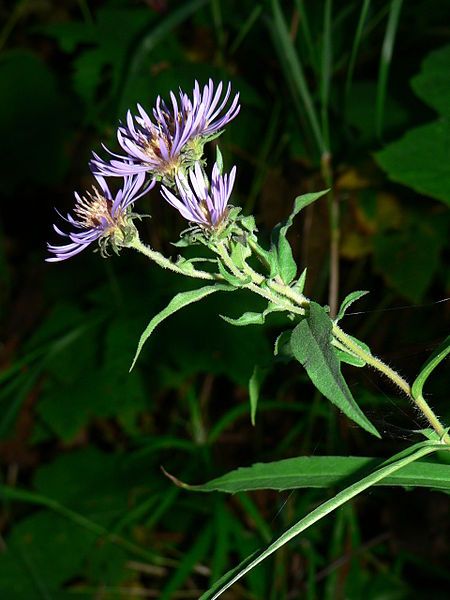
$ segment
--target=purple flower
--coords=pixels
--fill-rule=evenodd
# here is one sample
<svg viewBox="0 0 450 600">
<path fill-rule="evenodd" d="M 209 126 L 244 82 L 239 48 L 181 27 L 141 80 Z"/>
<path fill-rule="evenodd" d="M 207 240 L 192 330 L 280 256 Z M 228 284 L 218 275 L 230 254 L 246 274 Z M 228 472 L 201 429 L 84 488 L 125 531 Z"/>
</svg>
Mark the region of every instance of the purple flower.
<svg viewBox="0 0 450 600">
<path fill-rule="evenodd" d="M 68 243 L 60 245 L 54 245 L 48 244 L 48 249 L 53 256 L 45 260 L 49 262 L 58 262 L 69 258 L 79 253 L 93 242 L 99 241 L 104 254 L 106 250 L 106 246 L 109 242 L 115 250 L 124 243 L 134 230 L 132 222 L 131 205 L 155 185 L 155 181 L 151 182 L 143 188 L 145 173 L 138 173 L 137 175 L 125 177 L 123 187 L 113 196 L 104 178 L 99 175 L 95 175 L 99 188 L 93 186 L 92 191 L 82 196 L 75 192 L 76 203 L 72 215 L 68 212 L 67 217 L 62 217 L 73 229 L 68 234 L 55 225 L 54 230 L 61 236 L 68 239 Z"/>
<path fill-rule="evenodd" d="M 178 199 L 167 187 L 162 186 L 161 191 L 162 195 L 171 205 L 177 209 L 184 218 L 205 228 L 215 229 L 223 223 L 228 213 L 227 204 L 235 181 L 236 167 L 233 167 L 229 175 L 221 175 L 217 163 L 214 166 L 210 185 L 199 162 L 197 162 L 193 169 L 189 170 L 188 178 L 180 172 L 175 177 L 176 185 L 179 197 Z"/>
<path fill-rule="evenodd" d="M 138 103 L 138 115 L 133 116 L 128 110 L 126 124 L 121 124 L 117 132 L 117 139 L 126 156 L 113 153 L 107 150 L 112 157 L 106 161 L 95 154 L 91 164 L 93 172 L 109 176 L 123 176 L 141 172 L 149 172 L 152 176 L 169 184 L 173 183 L 175 175 L 180 166 L 186 169 L 202 158 L 204 144 L 213 137 L 217 136 L 227 123 L 237 115 L 240 109 L 239 94 L 235 95 L 228 109 L 226 109 L 231 93 L 231 84 L 229 84 L 222 99 L 223 84 L 220 83 L 214 91 L 214 83 L 210 79 L 201 92 L 199 84 L 195 82 L 192 100 L 180 89 L 178 100 L 173 92 L 169 93 L 171 102 L 167 105 L 159 96 L 152 112 L 153 120 Z"/>
</svg>

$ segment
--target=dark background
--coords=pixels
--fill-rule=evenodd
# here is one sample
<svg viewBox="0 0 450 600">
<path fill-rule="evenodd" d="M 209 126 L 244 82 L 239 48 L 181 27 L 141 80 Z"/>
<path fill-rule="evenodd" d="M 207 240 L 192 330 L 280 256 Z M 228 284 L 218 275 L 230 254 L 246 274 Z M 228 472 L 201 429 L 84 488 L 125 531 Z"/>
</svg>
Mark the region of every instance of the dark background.
<svg viewBox="0 0 450 600">
<path fill-rule="evenodd" d="M 25 0 L 1 6 L 0 57 L 1 204 L 0 259 L 1 346 L 0 351 L 0 460 L 2 477 L 0 591 L 5 600 L 64 599 L 195 598 L 227 569 L 327 498 L 333 490 L 303 490 L 290 493 L 261 492 L 231 496 L 180 491 L 160 472 L 159 465 L 186 482 L 200 483 L 240 466 L 299 455 L 349 455 L 386 457 L 420 438 L 413 430 L 426 426 L 399 393 L 369 369 L 345 369 L 355 397 L 384 437 L 379 443 L 353 425 L 316 393 L 298 364 L 272 367 L 264 385 L 255 428 L 250 425 L 247 384 L 255 363 L 270 364 L 273 342 L 281 327 L 275 318 L 264 327 L 232 328 L 217 315 L 237 316 L 259 303 L 246 294 L 218 295 L 173 317 L 150 339 L 133 373 L 127 373 L 138 338 L 150 318 L 177 292 L 193 284 L 161 271 L 130 250 L 105 260 L 90 250 L 64 263 L 46 265 L 46 240 L 56 241 L 51 229 L 57 210 L 71 210 L 74 191 L 91 187 L 87 161 L 102 142 L 113 148 L 117 122 L 138 101 L 149 110 L 158 95 L 180 88 L 189 93 L 195 80 L 231 81 L 241 96 L 242 111 L 219 140 L 227 168 L 236 163 L 239 172 L 232 201 L 256 217 L 262 241 L 277 222 L 287 216 L 296 195 L 325 188 L 319 151 L 293 69 L 281 47 L 273 3 L 261 0 L 169 1 Z M 333 188 L 340 205 L 340 299 L 355 288 L 371 290 L 344 322 L 345 327 L 410 380 L 448 332 L 450 278 L 448 269 L 450 181 L 450 10 L 447 0 L 405 2 L 315 1 L 280 2 L 291 41 L 318 114 L 328 113 Z M 449 582 L 449 498 L 438 492 L 377 488 L 301 535 L 229 592 L 228 598 L 345 598 L 356 599 L 447 598 Z M 291 240 L 300 268 L 308 267 L 307 296 L 327 303 L 329 234 L 326 199 L 308 208 L 292 230 Z M 152 215 L 138 226 L 145 241 L 170 256 L 184 223 L 155 191 L 139 202 L 139 212 Z M 427 398 L 445 422 L 450 417 L 445 364 L 431 379 Z M 360 39 L 356 33 L 363 4 L 369 8 Z M 323 16 L 331 5 L 331 29 L 327 32 Z M 325 44 L 331 44 L 330 60 L 323 62 Z"/>
</svg>

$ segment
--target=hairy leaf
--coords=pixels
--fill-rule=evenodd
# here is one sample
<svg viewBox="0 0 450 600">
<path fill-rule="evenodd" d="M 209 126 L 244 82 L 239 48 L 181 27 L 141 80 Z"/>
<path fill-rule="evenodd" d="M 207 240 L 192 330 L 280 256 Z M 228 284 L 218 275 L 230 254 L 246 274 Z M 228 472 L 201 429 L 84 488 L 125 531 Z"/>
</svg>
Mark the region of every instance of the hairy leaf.
<svg viewBox="0 0 450 600">
<path fill-rule="evenodd" d="M 291 346 L 294 356 L 304 367 L 313 383 L 324 396 L 339 408 L 351 419 L 367 431 L 380 438 L 380 434 L 365 416 L 356 403 L 341 373 L 339 360 L 336 355 L 332 346 L 332 321 L 324 309 L 318 304 L 311 302 L 309 315 L 296 326 L 291 335 Z"/>
<path fill-rule="evenodd" d="M 369 293 L 368 291 L 354 291 L 347 295 L 343 301 L 341 305 L 338 313 L 335 320 L 337 322 L 343 318 L 348 308 L 356 301 L 365 295 Z"/>
<path fill-rule="evenodd" d="M 428 378 L 433 371 L 447 356 L 450 352 L 450 334 L 429 358 L 422 368 L 420 373 L 417 377 L 412 386 L 412 393 L 415 398 L 417 398 L 422 395 L 423 388 Z"/>
</svg>

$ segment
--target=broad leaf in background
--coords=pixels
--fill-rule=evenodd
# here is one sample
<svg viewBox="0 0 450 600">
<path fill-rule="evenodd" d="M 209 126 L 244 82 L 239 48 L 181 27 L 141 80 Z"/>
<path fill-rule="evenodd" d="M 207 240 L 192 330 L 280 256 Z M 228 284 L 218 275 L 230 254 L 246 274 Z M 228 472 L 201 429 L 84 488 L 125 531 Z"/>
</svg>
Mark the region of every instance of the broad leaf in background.
<svg viewBox="0 0 450 600">
<path fill-rule="evenodd" d="M 448 237 L 448 229 L 450 225 L 450 212 L 443 210 L 443 214 L 430 215 L 425 219 L 421 213 L 410 211 L 406 224 L 399 230 L 394 229 L 380 232 L 374 238 L 374 261 L 375 267 L 390 285 L 401 295 L 413 302 L 420 302 L 432 282 L 441 262 L 440 257 Z"/>
<path fill-rule="evenodd" d="M 62 94 L 55 76 L 39 57 L 27 50 L 12 50 L 2 54 L 0 61 L 0 78 L 2 82 L 2 92 L 0 98 L 0 134 L 3 140 L 8 140 L 8 151 L 3 153 L 0 169 L 3 190 L 9 194 L 26 183 L 43 184 L 47 185 L 61 181 L 68 165 L 68 159 L 65 147 L 69 132 L 69 126 L 67 101 Z M 26 160 L 26 175 L 23 163 L 24 152 L 32 152 L 33 160 Z"/>
<path fill-rule="evenodd" d="M 7 550 L 0 561 L 0 597 L 10 600 L 29 600 L 33 598 L 51 598 L 62 597 L 63 592 L 61 586 L 78 575 L 89 551 L 94 547 L 95 535 L 62 517 L 46 510 L 41 510 L 22 520 L 15 526 L 6 540 Z"/>
<path fill-rule="evenodd" d="M 292 332 L 291 341 L 291 346 L 294 356 L 305 368 L 311 380 L 320 392 L 351 419 L 367 431 L 380 438 L 380 434 L 365 416 L 355 401 L 341 373 L 339 361 L 332 347 L 332 322 L 324 308 L 311 301 L 309 315 L 298 324 Z"/>
<path fill-rule="evenodd" d="M 310 193 L 297 197 L 294 203 L 294 207 L 290 215 L 286 220 L 275 227 L 272 236 L 272 246 L 277 255 L 279 270 L 281 277 L 286 284 L 290 284 L 295 278 L 297 271 L 297 266 L 294 260 L 291 247 L 286 237 L 288 231 L 291 226 L 296 215 L 304 208 L 326 194 L 330 190 L 325 190 L 314 193 Z"/>
<path fill-rule="evenodd" d="M 442 201 L 450 206 L 450 171 L 448 167 L 449 161 L 450 117 L 450 45 L 433 52 L 423 61 L 421 73 L 412 80 L 412 87 L 422 100 L 436 110 L 442 116 L 439 120 L 418 127 L 409 131 L 400 139 L 390 144 L 375 155 L 378 162 L 391 179 L 408 186 L 419 192 Z"/>
</svg>

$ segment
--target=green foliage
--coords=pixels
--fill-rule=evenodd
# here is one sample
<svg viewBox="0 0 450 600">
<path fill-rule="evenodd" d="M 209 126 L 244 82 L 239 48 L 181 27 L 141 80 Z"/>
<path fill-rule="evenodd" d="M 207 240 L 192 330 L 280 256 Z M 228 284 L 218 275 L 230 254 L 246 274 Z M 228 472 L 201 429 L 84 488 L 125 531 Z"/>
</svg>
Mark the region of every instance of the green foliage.
<svg viewBox="0 0 450 600">
<path fill-rule="evenodd" d="M 4 155 L 0 169 L 3 191 L 9 195 L 24 186 L 23 161 L 24 153 L 28 155 L 26 179 L 36 184 L 48 184 L 61 181 L 66 171 L 68 164 L 67 156 L 61 149 L 69 135 L 69 122 L 66 115 L 67 100 L 61 93 L 61 89 L 53 73 L 41 59 L 31 51 L 16 49 L 3 53 L 0 58 L 0 75 L 3 90 L 0 102 L 0 132 L 3 139 L 8 141 L 8 150 Z"/>
<path fill-rule="evenodd" d="M 407 132 L 401 139 L 390 144 L 376 155 L 377 160 L 386 171 L 391 179 L 409 186 L 420 193 L 428 195 L 450 205 L 450 177 L 448 167 L 448 139 L 450 132 L 449 126 L 450 80 L 448 65 L 450 58 L 450 45 L 431 53 L 423 63 L 421 73 L 412 80 L 412 85 L 414 90 L 424 102 L 428 104 L 440 114 L 440 119 L 433 122 L 415 128 Z"/>
<path fill-rule="evenodd" d="M 345 313 L 350 306 L 356 301 L 364 296 L 370 292 L 366 291 L 354 291 L 347 295 L 345 299 L 342 302 L 335 320 L 337 322 L 342 319 L 345 315 Z"/>
<path fill-rule="evenodd" d="M 440 265 L 440 257 L 447 238 L 448 220 L 447 215 L 433 217 L 425 221 L 413 213 L 407 227 L 401 230 L 388 230 L 376 236 L 374 246 L 374 260 L 375 266 L 383 275 L 393 288 L 401 294 L 415 303 L 420 301 L 429 287 Z"/>
<path fill-rule="evenodd" d="M 239 492 L 271 489 L 280 491 L 293 489 L 314 488 L 330 488 L 343 485 L 347 481 L 358 478 L 380 465 L 382 461 L 378 459 L 361 457 L 325 456 L 303 456 L 269 463 L 258 463 L 249 467 L 237 469 L 201 485 L 185 485 L 189 490 L 201 492 L 211 492 L 216 491 L 234 494 Z M 405 467 L 400 471 L 380 481 L 375 485 L 386 486 L 400 486 L 410 489 L 417 487 L 424 487 L 446 491 L 450 491 L 450 465 L 435 462 L 417 461 Z"/>
<path fill-rule="evenodd" d="M 233 288 L 224 284 L 216 284 L 201 288 L 179 293 L 171 300 L 167 307 L 160 312 L 151 320 L 141 336 L 138 345 L 130 370 L 133 368 L 140 353 L 146 341 L 150 336 L 156 327 L 165 319 L 182 308 L 190 304 L 198 301 L 213 293 L 220 291 L 232 291 Z"/>
<path fill-rule="evenodd" d="M 371 289 L 364 314 L 347 320 L 359 348 L 371 354 L 368 344 L 403 371 L 408 382 L 420 371 L 413 388 L 417 397 L 431 382 L 430 401 L 446 423 L 445 344 L 419 369 L 431 340 L 441 340 L 444 304 L 428 304 L 448 296 L 449 279 L 443 261 L 448 250 L 448 45 L 430 53 L 430 43 L 449 44 L 442 24 L 449 20 L 445 1 L 403 2 L 273 0 L 146 2 L 131 6 L 123 1 L 60 3 L 55 12 L 44 3 L 15 2 L 0 34 L 1 128 L 3 135 L 0 272 L 1 320 L 0 458 L 4 479 L 0 490 L 4 548 L 0 562 L 0 596 L 12 600 L 91 598 L 111 600 L 150 593 L 158 597 L 199 596 L 233 565 L 314 510 L 332 494 L 330 490 L 379 465 L 387 449 L 420 434 L 438 442 L 435 430 L 411 430 L 404 421 L 407 401 L 374 377 L 351 368 L 353 394 L 386 439 L 367 453 L 367 439 L 348 419 L 339 419 L 293 358 L 292 329 L 302 316 L 276 314 L 272 304 L 239 290 L 248 283 L 222 267 L 222 277 L 238 294 L 214 294 L 173 314 L 129 375 L 127 371 L 143 321 L 178 293 L 192 290 L 182 277 L 148 268 L 132 253 L 107 261 L 85 253 L 61 265 L 42 265 L 55 205 L 64 213 L 72 207 L 73 191 L 91 188 L 86 162 L 102 141 L 114 150 L 116 124 L 139 102 L 148 110 L 159 93 L 167 102 L 169 90 L 191 89 L 193 81 L 230 81 L 241 96 L 240 118 L 223 135 L 222 151 L 208 150 L 223 165 L 237 164 L 239 176 L 232 200 L 244 233 L 231 250 L 236 264 L 247 263 L 267 276 L 265 291 L 282 276 L 292 292 L 326 302 L 328 223 L 325 202 L 316 203 L 307 210 L 295 254 L 304 269 L 298 280 L 288 240 L 289 219 L 278 227 L 278 244 L 249 258 L 246 242 L 268 240 L 271 226 L 289 213 L 293 196 L 332 184 L 340 209 L 342 298 L 351 289 Z M 238 582 L 230 595 L 245 598 L 425 598 L 444 599 L 450 581 L 436 532 L 445 531 L 440 508 L 444 495 L 432 495 L 428 504 L 420 490 L 406 494 L 390 486 L 447 488 L 448 451 L 439 450 L 435 461 L 419 461 L 390 474 L 362 503 L 341 505 L 333 521 L 321 518 Z M 153 191 L 138 209 L 153 216 L 138 225 L 155 249 L 166 252 L 182 227 Z M 327 334 L 319 370 L 344 363 L 362 368 L 366 362 Z M 201 481 L 239 495 L 196 494 L 178 489 L 160 473 L 161 464 L 184 481 Z M 386 173 L 410 190 L 381 180 L 373 162 L 381 128 L 385 142 L 408 133 L 375 156 L 392 155 Z M 182 257 L 172 257 L 180 269 L 190 272 L 200 258 L 184 244 Z M 422 515 L 412 540 L 410 514 Z M 424 306 L 391 312 L 406 300 Z M 382 389 L 377 394 L 364 391 L 371 381 Z M 381 519 L 389 544 L 379 537 Z M 275 365 L 271 365 L 271 347 L 275 339 Z M 423 193 L 442 202 L 424 202 Z"/>
<path fill-rule="evenodd" d="M 251 419 L 252 425 L 255 425 L 257 407 L 260 394 L 260 389 L 268 373 L 268 369 L 262 367 L 258 365 L 255 365 L 252 375 L 249 381 L 249 397 L 251 413 Z"/>
<path fill-rule="evenodd" d="M 289 229 L 293 225 L 293 220 L 301 210 L 321 197 L 328 193 L 329 189 L 324 191 L 306 194 L 295 198 L 294 207 L 289 217 L 283 222 L 274 228 L 272 235 L 272 252 L 276 254 L 278 265 L 278 270 L 283 281 L 288 285 L 295 279 L 297 271 L 297 266 L 294 260 L 291 247 L 286 237 Z"/>
<path fill-rule="evenodd" d="M 438 446 L 432 442 L 425 442 L 416 445 L 393 457 L 388 464 L 379 468 L 372 473 L 346 488 L 311 512 L 265 548 L 252 554 L 234 569 L 227 573 L 201 597 L 201 600 L 215 600 L 227 589 L 247 573 L 296 536 L 322 518 L 335 510 L 340 506 L 366 489 L 375 485 L 379 482 L 411 463 L 437 450 Z"/>
<path fill-rule="evenodd" d="M 354 399 L 341 373 L 339 361 L 331 345 L 332 335 L 332 322 L 326 311 L 316 303 L 311 302 L 308 316 L 297 325 L 292 332 L 290 343 L 293 355 L 305 368 L 311 380 L 320 392 L 350 418 L 367 431 L 380 438 L 376 429 L 364 415 Z"/>
<path fill-rule="evenodd" d="M 448 355 L 450 352 L 450 336 L 448 336 L 429 358 L 423 366 L 419 374 L 416 378 L 412 386 L 412 392 L 415 398 L 422 396 L 423 388 L 427 380 L 431 374 Z"/>
</svg>

